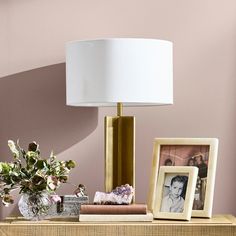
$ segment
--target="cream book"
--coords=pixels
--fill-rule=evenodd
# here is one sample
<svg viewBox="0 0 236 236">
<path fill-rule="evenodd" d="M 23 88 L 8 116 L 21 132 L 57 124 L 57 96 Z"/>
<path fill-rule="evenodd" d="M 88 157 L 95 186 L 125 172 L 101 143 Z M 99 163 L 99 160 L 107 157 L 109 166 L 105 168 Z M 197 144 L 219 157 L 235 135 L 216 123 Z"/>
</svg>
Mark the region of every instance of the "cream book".
<svg viewBox="0 0 236 236">
<path fill-rule="evenodd" d="M 79 219 L 80 222 L 149 222 L 153 221 L 153 215 L 152 213 L 148 213 L 146 214 L 106 214 L 80 214 Z"/>
</svg>

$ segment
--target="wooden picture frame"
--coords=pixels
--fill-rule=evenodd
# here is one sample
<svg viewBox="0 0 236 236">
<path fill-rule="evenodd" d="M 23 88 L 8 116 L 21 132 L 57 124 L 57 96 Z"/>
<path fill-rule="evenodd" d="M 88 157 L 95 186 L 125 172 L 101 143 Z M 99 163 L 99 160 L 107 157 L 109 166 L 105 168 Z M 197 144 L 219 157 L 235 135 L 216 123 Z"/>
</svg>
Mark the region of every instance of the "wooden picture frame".
<svg viewBox="0 0 236 236">
<path fill-rule="evenodd" d="M 157 183 L 156 192 L 154 199 L 154 203 L 153 214 L 154 218 L 163 219 L 191 220 L 192 207 L 194 198 L 195 187 L 197 180 L 198 168 L 194 167 L 166 166 L 161 166 L 160 169 Z"/>
<path fill-rule="evenodd" d="M 157 138 L 154 140 L 153 153 L 152 170 L 149 189 L 148 202 L 148 209 L 153 212 L 154 198 L 156 193 L 156 189 L 158 173 L 160 166 L 167 165 L 182 166 L 186 166 L 190 165 L 191 160 L 199 162 L 199 158 L 203 164 L 199 164 L 194 163 L 195 165 L 200 166 L 194 199 L 192 214 L 192 217 L 203 217 L 210 218 L 212 215 L 212 211 L 214 191 L 216 169 L 218 148 L 218 139 L 214 138 Z"/>
</svg>

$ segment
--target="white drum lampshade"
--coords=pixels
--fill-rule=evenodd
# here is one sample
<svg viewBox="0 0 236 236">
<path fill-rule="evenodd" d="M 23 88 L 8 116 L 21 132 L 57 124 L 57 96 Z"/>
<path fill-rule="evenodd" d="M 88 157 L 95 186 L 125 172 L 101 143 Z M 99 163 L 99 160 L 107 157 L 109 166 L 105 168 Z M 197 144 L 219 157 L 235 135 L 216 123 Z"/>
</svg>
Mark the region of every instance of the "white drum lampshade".
<svg viewBox="0 0 236 236">
<path fill-rule="evenodd" d="M 117 102 L 121 102 L 125 105 L 135 106 L 140 105 L 160 105 L 173 103 L 173 82 L 172 47 L 172 43 L 164 40 L 150 39 L 124 39 L 107 39 L 83 41 L 76 41 L 67 43 L 66 50 L 67 105 L 78 106 L 116 106 Z"/>
<path fill-rule="evenodd" d="M 129 184 L 135 187 L 135 169 L 134 152 L 135 120 L 133 116 L 122 116 L 122 106 L 168 105 L 173 103 L 173 80 L 172 43 L 168 41 L 155 39 L 121 38 L 119 39 L 105 39 L 81 41 L 74 41 L 66 44 L 66 83 L 67 105 L 76 106 L 89 106 L 93 107 L 106 106 L 114 106 L 118 105 L 117 116 L 113 117 L 105 117 L 105 190 L 108 192 L 120 185 Z"/>
</svg>

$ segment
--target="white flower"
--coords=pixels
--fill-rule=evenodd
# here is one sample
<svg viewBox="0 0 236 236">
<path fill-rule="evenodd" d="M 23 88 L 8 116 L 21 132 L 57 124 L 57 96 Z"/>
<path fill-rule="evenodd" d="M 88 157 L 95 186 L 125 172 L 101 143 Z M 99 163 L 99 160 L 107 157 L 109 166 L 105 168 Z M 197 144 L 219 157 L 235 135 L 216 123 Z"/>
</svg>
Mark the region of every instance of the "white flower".
<svg viewBox="0 0 236 236">
<path fill-rule="evenodd" d="M 20 154 L 17 148 L 16 147 L 16 146 L 14 142 L 15 141 L 9 140 L 8 141 L 8 145 L 11 151 L 14 155 L 15 158 L 19 158 Z"/>
</svg>

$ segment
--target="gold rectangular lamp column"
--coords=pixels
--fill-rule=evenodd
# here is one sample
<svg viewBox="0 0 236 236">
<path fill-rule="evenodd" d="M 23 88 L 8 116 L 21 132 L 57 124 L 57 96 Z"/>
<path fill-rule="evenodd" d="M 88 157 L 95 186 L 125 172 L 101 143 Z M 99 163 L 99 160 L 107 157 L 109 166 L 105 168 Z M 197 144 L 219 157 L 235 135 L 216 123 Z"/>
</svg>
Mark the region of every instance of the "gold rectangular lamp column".
<svg viewBox="0 0 236 236">
<path fill-rule="evenodd" d="M 114 117 L 105 117 L 105 191 L 108 192 L 120 185 L 129 184 L 135 188 L 135 118 L 132 116 L 122 116 L 121 108 L 122 104 L 118 103 L 118 115 Z"/>
</svg>

